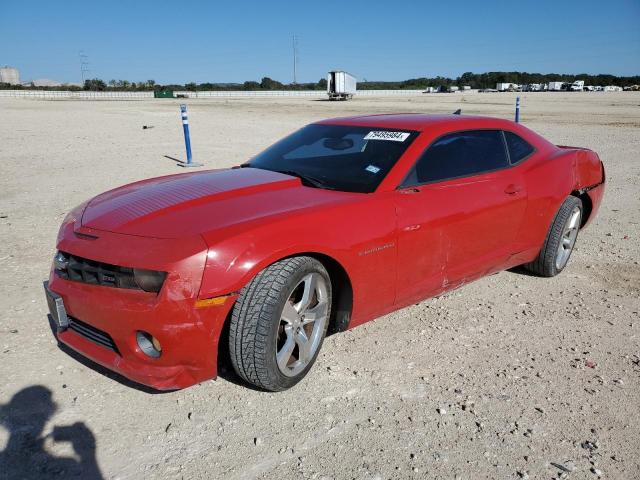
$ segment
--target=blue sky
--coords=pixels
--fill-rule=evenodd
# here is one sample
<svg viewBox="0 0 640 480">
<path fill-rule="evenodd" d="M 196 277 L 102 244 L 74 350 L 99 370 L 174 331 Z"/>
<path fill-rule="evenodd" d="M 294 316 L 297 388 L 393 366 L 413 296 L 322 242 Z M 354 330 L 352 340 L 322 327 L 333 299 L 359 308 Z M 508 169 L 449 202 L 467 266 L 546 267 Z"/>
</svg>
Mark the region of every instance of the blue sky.
<svg viewBox="0 0 640 480">
<path fill-rule="evenodd" d="M 24 80 L 44 78 L 73 82 L 80 81 L 79 50 L 88 55 L 90 76 L 104 79 L 155 80 L 159 83 L 212 82 L 239 82 L 267 76 L 287 83 L 292 80 L 292 34 L 299 35 L 298 82 L 317 81 L 333 68 L 345 69 L 363 80 L 397 80 L 434 75 L 457 76 L 467 71 L 517 70 L 530 72 L 640 74 L 640 0 L 472 1 L 334 1 L 204 2 L 122 1 L 100 2 L 48 2 L 32 1 L 0 2 L 0 64 L 18 67 Z"/>
</svg>

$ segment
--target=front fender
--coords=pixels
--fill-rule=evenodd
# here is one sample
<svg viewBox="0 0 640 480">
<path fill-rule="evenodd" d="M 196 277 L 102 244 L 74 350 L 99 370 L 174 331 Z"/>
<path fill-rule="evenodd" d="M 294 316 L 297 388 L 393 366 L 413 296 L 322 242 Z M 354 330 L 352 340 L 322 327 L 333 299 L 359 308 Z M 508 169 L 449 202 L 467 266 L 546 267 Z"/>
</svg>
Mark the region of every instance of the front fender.
<svg viewBox="0 0 640 480">
<path fill-rule="evenodd" d="M 342 267 L 352 287 L 353 299 L 352 322 L 359 322 L 378 316 L 388 310 L 395 299 L 396 277 L 396 214 L 394 204 L 388 199 L 391 194 L 375 194 L 359 197 L 358 201 L 337 207 L 309 210 L 276 218 L 259 219 L 254 222 L 246 222 L 205 233 L 203 237 L 209 248 L 199 296 L 204 299 L 238 292 L 259 272 L 269 265 L 285 257 L 302 254 L 319 254 L 331 258 Z"/>
<path fill-rule="evenodd" d="M 240 291 L 259 272 L 269 265 L 283 258 L 295 255 L 306 254 L 319 254 L 329 256 L 339 263 L 349 275 L 350 263 L 347 255 L 336 244 L 334 248 L 328 247 L 327 235 L 323 235 L 323 244 L 314 241 L 311 234 L 301 234 L 300 229 L 291 227 L 292 229 L 282 228 L 271 228 L 266 231 L 256 231 L 248 232 L 210 246 L 208 253 L 199 295 L 202 299 L 214 297 Z M 291 238 L 296 238 L 295 242 L 291 242 Z M 300 238 L 306 236 L 310 238 Z"/>
<path fill-rule="evenodd" d="M 281 246 L 265 251 L 250 247 L 245 250 L 230 248 L 220 245 L 209 252 L 200 290 L 199 298 L 205 299 L 238 292 L 262 270 L 281 259 L 295 255 L 314 254 L 325 255 L 332 258 L 342 266 L 349 276 L 349 268 L 345 265 L 346 261 L 339 253 L 314 244 L 298 244 L 294 247 Z"/>
</svg>

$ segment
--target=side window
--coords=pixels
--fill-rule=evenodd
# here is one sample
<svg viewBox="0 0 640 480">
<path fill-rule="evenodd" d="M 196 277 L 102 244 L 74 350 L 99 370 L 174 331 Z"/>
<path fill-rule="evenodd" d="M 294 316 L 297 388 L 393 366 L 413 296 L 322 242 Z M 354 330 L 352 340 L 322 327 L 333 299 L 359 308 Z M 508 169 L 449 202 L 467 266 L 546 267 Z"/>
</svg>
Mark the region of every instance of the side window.
<svg viewBox="0 0 640 480">
<path fill-rule="evenodd" d="M 511 164 L 514 164 L 529 156 L 534 151 L 534 147 L 533 147 L 527 142 L 519 136 L 511 132 L 505 131 L 504 133 L 509 153 L 510 159 Z"/>
<path fill-rule="evenodd" d="M 402 186 L 408 186 L 472 175 L 507 167 L 509 163 L 506 153 L 502 132 L 498 130 L 475 130 L 452 133 L 444 136 L 428 147 L 418 160 Z"/>
</svg>

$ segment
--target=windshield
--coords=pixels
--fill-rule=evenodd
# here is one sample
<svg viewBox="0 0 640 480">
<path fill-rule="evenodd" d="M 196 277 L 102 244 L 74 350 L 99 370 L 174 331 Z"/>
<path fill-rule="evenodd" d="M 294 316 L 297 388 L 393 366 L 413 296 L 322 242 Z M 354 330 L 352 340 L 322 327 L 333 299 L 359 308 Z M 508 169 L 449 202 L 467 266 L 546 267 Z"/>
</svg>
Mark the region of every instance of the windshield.
<svg viewBox="0 0 640 480">
<path fill-rule="evenodd" d="M 255 157 L 242 167 L 251 167 L 280 172 L 300 177 L 305 185 L 321 188 L 352 192 L 370 193 L 374 191 L 417 135 L 418 132 L 369 127 L 312 124 L 307 126 L 283 139 Z"/>
</svg>

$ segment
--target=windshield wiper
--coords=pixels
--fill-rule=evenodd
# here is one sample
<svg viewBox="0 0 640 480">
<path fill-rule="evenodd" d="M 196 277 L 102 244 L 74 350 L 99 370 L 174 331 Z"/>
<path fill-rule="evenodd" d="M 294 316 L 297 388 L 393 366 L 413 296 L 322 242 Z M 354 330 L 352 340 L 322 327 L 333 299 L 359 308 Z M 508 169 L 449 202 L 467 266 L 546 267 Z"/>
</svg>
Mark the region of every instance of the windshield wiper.
<svg viewBox="0 0 640 480">
<path fill-rule="evenodd" d="M 320 179 L 291 170 L 278 170 L 264 169 L 267 170 L 272 171 L 283 174 L 300 178 L 305 185 L 323 189 L 336 190 L 336 188 L 329 186 L 327 183 Z M 263 168 L 261 167 L 255 167 L 248 162 L 239 165 L 240 168 Z"/>
<path fill-rule="evenodd" d="M 317 178 L 307 175 L 291 170 L 272 170 L 280 173 L 300 178 L 304 184 L 318 188 L 334 190 L 336 189 L 328 185 L 323 181 Z"/>
</svg>

